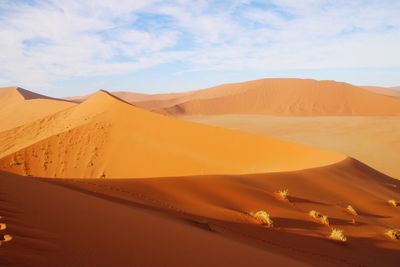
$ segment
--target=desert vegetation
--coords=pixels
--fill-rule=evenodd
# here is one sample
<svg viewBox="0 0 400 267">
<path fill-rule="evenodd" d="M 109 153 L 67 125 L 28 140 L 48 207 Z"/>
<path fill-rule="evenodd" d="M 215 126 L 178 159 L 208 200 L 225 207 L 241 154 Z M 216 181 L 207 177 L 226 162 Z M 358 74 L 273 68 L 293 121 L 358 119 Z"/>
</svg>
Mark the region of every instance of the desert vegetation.
<svg viewBox="0 0 400 267">
<path fill-rule="evenodd" d="M 283 189 L 285 190 L 278 190 L 276 193 L 281 200 L 288 200 L 288 197 L 289 193 L 288 189 Z"/>
<path fill-rule="evenodd" d="M 254 218 L 261 224 L 265 225 L 269 227 L 273 227 L 273 221 L 270 216 L 266 211 L 260 210 L 258 211 L 249 213 Z"/>
<path fill-rule="evenodd" d="M 347 238 L 342 230 L 334 228 L 331 229 L 331 233 L 329 237 L 329 238 L 333 240 L 343 242 L 347 242 Z"/>
<path fill-rule="evenodd" d="M 389 199 L 391 200 L 388 200 L 388 203 L 393 206 L 396 207 L 399 205 L 397 201 L 393 199 Z"/>
<path fill-rule="evenodd" d="M 389 237 L 391 239 L 395 240 L 399 240 L 400 238 L 400 234 L 399 230 L 393 229 L 388 229 L 385 231 L 385 235 Z"/>
<path fill-rule="evenodd" d="M 348 205 L 346 209 L 348 213 L 349 213 L 355 216 L 358 216 L 358 214 L 356 210 L 350 205 Z"/>
<path fill-rule="evenodd" d="M 320 214 L 318 211 L 312 210 L 309 212 L 309 216 L 316 220 L 325 225 L 328 225 L 329 227 L 329 220 L 328 216 Z"/>
</svg>

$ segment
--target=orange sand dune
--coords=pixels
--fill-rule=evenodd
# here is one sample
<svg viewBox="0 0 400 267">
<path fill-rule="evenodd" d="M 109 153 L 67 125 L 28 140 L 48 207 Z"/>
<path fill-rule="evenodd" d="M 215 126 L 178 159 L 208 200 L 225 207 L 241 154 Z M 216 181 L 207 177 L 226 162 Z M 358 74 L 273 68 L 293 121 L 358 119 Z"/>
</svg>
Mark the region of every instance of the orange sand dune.
<svg viewBox="0 0 400 267">
<path fill-rule="evenodd" d="M 47 267 L 96 266 L 100 267 L 119 266 L 231 266 L 265 266 L 265 262 L 277 266 L 308 266 L 287 256 L 283 256 L 231 240 L 193 225 L 191 220 L 177 218 L 165 213 L 110 201 L 105 198 L 89 195 L 27 177 L 21 177 L 0 172 L 0 208 L 1 222 L 8 224 L 6 233 L 13 236 L 12 241 L 0 245 L 0 266 L 34 266 Z"/>
<path fill-rule="evenodd" d="M 367 90 L 375 93 L 389 96 L 400 97 L 400 89 L 398 88 L 389 88 L 373 86 L 363 86 L 361 87 Z"/>
<path fill-rule="evenodd" d="M 260 134 L 306 145 L 318 147 L 332 151 L 338 151 L 358 160 L 392 177 L 400 179 L 400 116 L 377 117 L 373 116 L 365 116 L 361 117 L 353 116 L 313 116 L 301 117 L 254 115 L 225 115 L 213 116 L 202 115 L 198 116 L 185 116 L 179 118 L 191 121 L 210 125 Z"/>
<path fill-rule="evenodd" d="M 163 211 L 176 217 L 191 221 L 197 226 L 249 245 L 263 249 L 267 252 L 279 254 L 315 266 L 396 266 L 400 258 L 398 241 L 387 238 L 384 233 L 389 228 L 398 228 L 400 224 L 400 215 L 398 208 L 391 206 L 386 202 L 390 199 L 400 199 L 400 182 L 384 175 L 355 160 L 347 159 L 339 163 L 328 166 L 300 171 L 238 176 L 205 176 L 145 179 L 49 180 L 56 184 L 61 184 L 98 197 L 126 205 Z M 269 213 L 274 224 L 273 229 L 259 225 L 250 215 L 251 211 L 264 210 Z M 344 244 L 328 239 L 332 227 L 343 230 L 348 241 Z M 313 219 L 307 213 L 313 209 L 329 217 L 329 226 L 321 224 Z M 280 200 L 275 192 L 285 189 L 289 190 L 288 200 Z M 349 204 L 357 211 L 358 216 L 354 216 L 345 210 Z M 231 266 L 240 266 L 243 262 L 236 262 Z M 108 215 L 114 219 L 112 210 Z M 248 266 L 254 265 L 249 262 Z"/>
<path fill-rule="evenodd" d="M 225 84 L 205 89 L 179 93 L 163 94 L 147 94 L 117 91 L 113 94 L 138 107 L 157 112 L 175 115 L 187 115 L 206 114 L 210 115 L 221 114 L 258 114 L 281 115 L 368 115 L 400 115 L 400 99 L 392 99 L 386 96 L 398 96 L 397 91 L 392 89 L 372 87 L 358 87 L 347 83 L 331 81 L 319 81 L 307 79 L 281 78 L 273 78 L 237 83 Z M 88 97 L 68 98 L 78 102 L 81 102 Z"/>
<path fill-rule="evenodd" d="M 400 100 L 370 92 L 364 89 L 345 83 L 330 81 L 321 81 L 298 79 L 265 79 L 228 85 L 224 89 L 230 94 L 209 98 L 199 98 L 195 96 L 190 100 L 181 102 L 165 109 L 162 105 L 158 109 L 159 111 L 174 115 L 205 114 L 259 114 L 282 115 L 394 115 L 400 115 Z M 196 93 L 199 94 L 204 93 L 209 94 L 210 89 Z"/>
<path fill-rule="evenodd" d="M 14 128 L 55 113 L 74 106 L 75 104 L 64 100 L 52 98 L 31 92 L 18 87 L 8 87 L 6 88 L 0 88 L 0 132 Z"/>
<path fill-rule="evenodd" d="M 100 91 L 81 104 L 27 125 L 0 134 L 0 169 L 19 174 L 46 177 L 90 177 L 125 178 L 213 174 L 239 174 L 296 170 L 331 164 L 344 159 L 344 155 L 298 145 L 252 134 L 244 133 L 182 121 L 140 109 L 126 103 L 104 91 Z"/>
</svg>

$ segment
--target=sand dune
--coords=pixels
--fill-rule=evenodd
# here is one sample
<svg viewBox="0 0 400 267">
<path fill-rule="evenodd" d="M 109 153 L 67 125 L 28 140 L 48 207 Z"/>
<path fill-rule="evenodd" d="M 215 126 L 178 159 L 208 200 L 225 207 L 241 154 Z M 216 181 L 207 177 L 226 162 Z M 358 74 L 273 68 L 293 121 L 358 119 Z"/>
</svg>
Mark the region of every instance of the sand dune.
<svg viewBox="0 0 400 267">
<path fill-rule="evenodd" d="M 284 140 L 321 148 L 334 151 L 338 151 L 357 159 L 374 168 L 392 177 L 400 179 L 400 152 L 400 117 L 396 116 L 386 117 L 347 117 L 341 116 L 337 117 L 333 116 L 327 117 L 280 117 L 257 115 L 223 115 L 221 116 L 189 116 L 181 117 L 187 120 L 207 124 L 231 129 L 251 132 L 275 137 Z"/>
<path fill-rule="evenodd" d="M 387 203 L 388 199 L 398 199 L 400 182 L 377 172 L 361 163 L 350 158 L 340 163 L 324 167 L 293 172 L 286 172 L 252 175 L 230 176 L 205 176 L 145 179 L 52 180 L 57 184 L 61 184 L 98 197 L 126 205 L 165 212 L 179 218 L 190 221 L 193 225 L 254 247 L 261 248 L 270 253 L 276 253 L 315 266 L 395 266 L 400 259 L 399 247 L 397 241 L 388 239 L 385 235 L 385 229 L 398 227 L 400 220 L 398 210 Z M 248 214 L 257 210 L 265 210 L 270 214 L 274 224 L 274 228 L 267 228 L 260 225 Z M 328 239 L 332 227 L 343 230 L 348 239 L 345 245 Z M 310 210 L 317 210 L 329 217 L 330 226 L 322 225 L 307 215 Z M 274 192 L 288 188 L 289 196 L 287 201 L 280 200 Z M 358 216 L 352 215 L 345 210 L 349 204 L 358 212 Z M 242 262 L 237 262 L 232 266 L 240 266 Z"/>
<path fill-rule="evenodd" d="M 344 155 L 298 145 L 252 134 L 243 133 L 187 122 L 146 111 L 126 103 L 104 91 L 99 91 L 84 102 L 74 107 L 13 130 L 0 134 L 0 169 L 24 175 L 51 177 L 74 177 L 109 178 L 124 177 L 128 178 L 210 174 L 233 174 L 256 173 L 296 170 L 331 164 L 344 159 Z"/>
<path fill-rule="evenodd" d="M 57 99 L 34 93 L 18 87 L 8 87 L 6 88 L 0 88 L 0 132 L 14 128 L 36 120 L 74 106 L 76 104 L 66 101 Z"/>
<path fill-rule="evenodd" d="M 393 99 L 387 96 L 399 96 L 398 91 L 392 89 L 377 87 L 359 87 L 347 83 L 331 81 L 321 81 L 306 79 L 278 78 L 274 79 L 263 79 L 239 83 L 225 84 L 205 89 L 169 94 L 146 94 L 130 92 L 111 92 L 115 95 L 136 106 L 149 110 L 172 115 L 194 115 L 205 114 L 209 115 L 224 114 L 255 114 L 307 116 L 314 115 L 349 115 L 353 116 L 358 115 L 372 116 L 389 115 L 400 115 L 400 99 Z M 80 102 L 87 97 L 81 98 L 70 98 Z"/>
<path fill-rule="evenodd" d="M 190 220 L 177 218 L 165 212 L 161 213 L 153 210 L 139 208 L 134 205 L 127 205 L 53 185 L 29 178 L 0 173 L 0 183 L 1 193 L 0 212 L 8 226 L 7 233 L 13 236 L 13 241 L 0 245 L 0 266 L 58 266 L 62 267 L 79 266 L 217 266 L 265 266 L 265 261 L 277 266 L 308 266 L 298 261 L 294 260 L 289 256 L 283 256 L 231 240 L 198 227 L 194 227 Z"/>
<path fill-rule="evenodd" d="M 195 99 L 177 104 L 168 108 L 161 108 L 161 112 L 165 112 L 172 115 L 205 114 L 213 115 L 218 114 L 258 114 L 281 115 L 353 115 L 400 115 L 400 99 L 396 99 L 370 92 L 361 88 L 346 83 L 342 83 L 331 81 L 321 81 L 297 79 L 265 79 L 229 85 L 226 90 L 231 94 L 223 96 L 203 99 Z"/>
<path fill-rule="evenodd" d="M 389 96 L 400 97 L 400 89 L 398 88 L 389 88 L 373 86 L 363 86 L 361 87 L 367 90 L 375 93 Z"/>
</svg>

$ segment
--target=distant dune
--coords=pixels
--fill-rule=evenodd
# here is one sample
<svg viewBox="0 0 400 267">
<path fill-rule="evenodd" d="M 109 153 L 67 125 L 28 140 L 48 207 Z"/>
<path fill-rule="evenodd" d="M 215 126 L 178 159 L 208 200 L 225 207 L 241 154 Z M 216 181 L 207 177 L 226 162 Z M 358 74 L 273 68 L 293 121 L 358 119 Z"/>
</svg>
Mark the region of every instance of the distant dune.
<svg viewBox="0 0 400 267">
<path fill-rule="evenodd" d="M 212 115 L 219 114 L 257 114 L 280 115 L 310 116 L 333 115 L 349 115 L 353 116 L 358 115 L 374 116 L 385 115 L 400 115 L 400 99 L 395 99 L 385 96 L 373 93 L 363 89 L 346 83 L 342 83 L 331 81 L 322 81 L 295 79 L 264 79 L 262 80 L 252 81 L 243 83 L 224 85 L 224 89 L 229 92 L 229 94 L 211 98 L 194 98 L 190 100 L 181 102 L 167 108 L 161 107 L 161 111 L 166 113 L 175 115 L 204 114 Z M 209 93 L 206 89 L 203 93 Z M 215 88 L 207 90 L 217 90 Z"/>
<path fill-rule="evenodd" d="M 5 88 L 0 88 L 0 132 L 14 128 L 36 120 L 74 106 L 75 104 L 64 100 L 52 98 L 31 92 L 27 90 L 17 87 L 9 87 Z"/>
<path fill-rule="evenodd" d="M 266 137 L 182 121 L 137 108 L 104 91 L 99 91 L 80 104 L 66 110 L 0 134 L 0 169 L 24 175 L 47 177 L 89 177 L 93 178 L 148 177 L 211 174 L 234 174 L 257 173 L 297 170 L 331 164 L 343 160 L 344 155 L 281 141 Z"/>
<path fill-rule="evenodd" d="M 373 86 L 362 86 L 362 88 L 363 88 L 370 91 L 375 93 L 389 96 L 400 97 L 400 89 L 399 87 L 395 88 L 397 87 L 390 88 Z"/>
<path fill-rule="evenodd" d="M 320 81 L 305 79 L 279 78 L 272 78 L 239 83 L 225 84 L 206 89 L 178 93 L 150 95 L 146 94 L 126 92 L 118 92 L 112 93 L 138 107 L 170 115 L 210 115 L 233 114 L 254 114 L 296 116 L 386 116 L 400 115 L 400 99 L 394 99 L 387 96 L 397 96 L 397 91 L 392 89 L 371 87 L 358 87 L 347 83 L 331 81 Z"/>
</svg>

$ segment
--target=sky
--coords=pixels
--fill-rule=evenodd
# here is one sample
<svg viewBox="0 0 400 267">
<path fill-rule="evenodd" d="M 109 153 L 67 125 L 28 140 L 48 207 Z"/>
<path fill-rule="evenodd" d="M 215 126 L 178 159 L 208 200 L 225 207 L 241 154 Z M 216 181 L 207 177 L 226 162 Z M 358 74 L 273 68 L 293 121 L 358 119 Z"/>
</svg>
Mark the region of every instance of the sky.
<svg viewBox="0 0 400 267">
<path fill-rule="evenodd" d="M 237 82 L 272 77 L 293 77 L 343 81 L 359 85 L 400 86 L 400 0 L 268 0 L 262 1 L 240 0 L 223 1 L 201 0 L 159 1 L 153 0 L 0 0 L 0 86 L 14 85 L 52 96 L 84 95 L 99 89 L 133 91 L 151 93 L 182 91 L 204 88 L 227 82 Z"/>
</svg>

